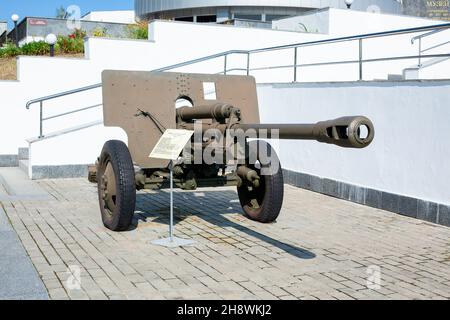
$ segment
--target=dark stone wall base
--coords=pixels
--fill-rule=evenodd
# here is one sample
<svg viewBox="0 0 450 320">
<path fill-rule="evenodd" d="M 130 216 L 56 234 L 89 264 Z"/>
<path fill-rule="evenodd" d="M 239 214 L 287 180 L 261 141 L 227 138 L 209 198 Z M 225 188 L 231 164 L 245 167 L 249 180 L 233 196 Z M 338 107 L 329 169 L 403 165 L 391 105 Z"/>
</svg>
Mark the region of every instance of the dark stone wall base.
<svg viewBox="0 0 450 320">
<path fill-rule="evenodd" d="M 17 167 L 19 164 L 19 159 L 18 155 L 0 155 L 0 167 Z"/>
<path fill-rule="evenodd" d="M 59 166 L 32 166 L 32 180 L 47 179 L 70 178 L 73 178 L 88 177 L 88 165 L 63 165 Z"/>
<path fill-rule="evenodd" d="M 317 177 L 312 175 L 300 173 L 288 170 L 283 170 L 285 183 L 301 188 L 330 196 L 368 206 L 392 212 L 406 216 L 450 227 L 450 206 L 422 200 L 362 187 L 349 184 L 324 178 Z"/>
</svg>

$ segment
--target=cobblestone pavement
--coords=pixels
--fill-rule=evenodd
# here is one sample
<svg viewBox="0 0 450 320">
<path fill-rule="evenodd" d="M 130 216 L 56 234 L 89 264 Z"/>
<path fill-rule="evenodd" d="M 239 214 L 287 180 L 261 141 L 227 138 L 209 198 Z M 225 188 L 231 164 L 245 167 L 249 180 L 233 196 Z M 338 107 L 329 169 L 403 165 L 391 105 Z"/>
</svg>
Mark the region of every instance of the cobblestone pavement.
<svg viewBox="0 0 450 320">
<path fill-rule="evenodd" d="M 234 188 L 207 189 L 196 192 L 176 192 L 176 236 L 194 239 L 197 243 L 192 247 L 169 249 L 152 245 L 148 242 L 167 235 L 169 200 L 167 192 L 139 192 L 138 206 L 132 231 L 114 234 L 103 227 L 98 207 L 96 187 L 82 179 L 40 181 L 39 184 L 52 195 L 53 201 L 27 201 L 1 202 L 52 299 L 311 299 L 450 299 L 450 229 L 287 186 L 284 206 L 277 224 L 263 225 L 243 218 Z M 77 289 L 77 266 L 81 268 L 81 290 Z M 380 271 L 381 286 L 377 287 L 377 271 Z"/>
</svg>

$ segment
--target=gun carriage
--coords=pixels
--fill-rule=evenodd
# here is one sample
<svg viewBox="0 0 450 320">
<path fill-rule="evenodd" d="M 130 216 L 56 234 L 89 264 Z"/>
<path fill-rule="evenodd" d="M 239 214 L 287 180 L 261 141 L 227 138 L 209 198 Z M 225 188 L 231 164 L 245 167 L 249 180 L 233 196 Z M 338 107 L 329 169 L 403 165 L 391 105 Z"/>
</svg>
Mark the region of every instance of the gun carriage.
<svg viewBox="0 0 450 320">
<path fill-rule="evenodd" d="M 103 96 L 104 122 L 106 126 L 123 128 L 128 135 L 128 147 L 124 142 L 115 140 L 106 142 L 95 167 L 90 168 L 90 179 L 98 183 L 99 202 L 104 225 L 115 232 L 129 229 L 135 209 L 136 190 L 149 189 L 163 189 L 169 186 L 169 161 L 150 158 L 149 155 L 166 129 L 182 129 L 195 131 L 192 140 L 173 167 L 174 185 L 184 190 L 195 190 L 202 187 L 235 186 L 245 215 L 256 222 L 269 223 L 277 219 L 283 203 L 283 175 L 281 165 L 275 150 L 264 139 L 282 139 L 313 140 L 346 148 L 365 148 L 373 141 L 375 132 L 372 122 L 364 116 L 347 117 L 311 124 L 260 124 L 255 81 L 253 77 L 170 73 L 130 72 L 126 71 L 103 71 Z M 176 108 L 174 102 L 183 98 L 187 105 Z M 207 92 L 208 88 L 213 88 L 212 92 Z"/>
</svg>

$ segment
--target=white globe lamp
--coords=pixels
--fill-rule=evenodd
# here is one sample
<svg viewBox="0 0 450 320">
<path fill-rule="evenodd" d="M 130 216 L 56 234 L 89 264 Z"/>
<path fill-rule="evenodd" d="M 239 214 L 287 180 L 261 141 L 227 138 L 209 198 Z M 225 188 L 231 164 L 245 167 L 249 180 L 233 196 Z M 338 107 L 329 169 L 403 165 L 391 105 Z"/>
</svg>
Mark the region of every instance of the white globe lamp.
<svg viewBox="0 0 450 320">
<path fill-rule="evenodd" d="M 50 56 L 53 57 L 54 55 L 54 51 L 55 45 L 57 41 L 57 36 L 55 34 L 51 33 L 47 35 L 45 39 L 45 42 L 50 45 Z"/>
</svg>

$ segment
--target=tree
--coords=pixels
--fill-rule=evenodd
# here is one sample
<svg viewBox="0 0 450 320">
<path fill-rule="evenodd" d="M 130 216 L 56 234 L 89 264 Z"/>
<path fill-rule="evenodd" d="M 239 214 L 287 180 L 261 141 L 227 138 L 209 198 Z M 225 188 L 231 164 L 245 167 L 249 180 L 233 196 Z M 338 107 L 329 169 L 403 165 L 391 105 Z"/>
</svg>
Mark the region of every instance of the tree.
<svg viewBox="0 0 450 320">
<path fill-rule="evenodd" d="M 66 8 L 65 8 L 62 6 L 60 6 L 60 7 L 56 9 L 56 18 L 62 19 L 66 19 L 67 15 Z"/>
</svg>

